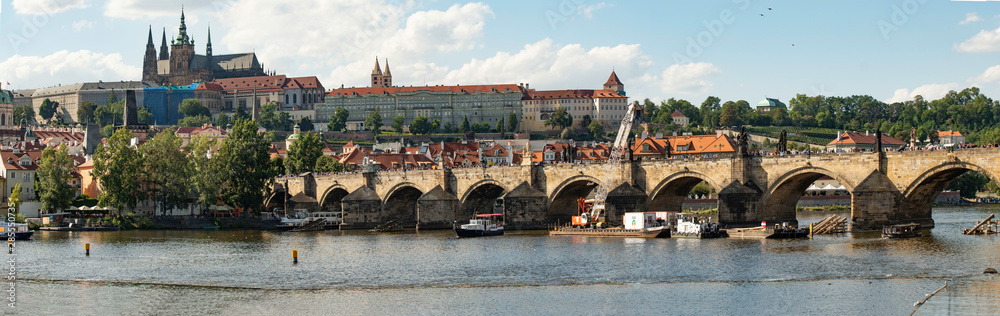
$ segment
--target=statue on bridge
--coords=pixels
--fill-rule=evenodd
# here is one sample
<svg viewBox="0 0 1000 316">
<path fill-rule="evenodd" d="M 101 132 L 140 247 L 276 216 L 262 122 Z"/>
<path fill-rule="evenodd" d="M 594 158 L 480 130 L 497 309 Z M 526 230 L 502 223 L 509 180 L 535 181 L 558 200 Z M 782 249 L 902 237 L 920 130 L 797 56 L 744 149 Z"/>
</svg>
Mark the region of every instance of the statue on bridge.
<svg viewBox="0 0 1000 316">
<path fill-rule="evenodd" d="M 740 133 L 737 138 L 738 154 L 744 157 L 749 157 L 748 136 L 745 130 L 745 126 L 740 126 Z"/>
<path fill-rule="evenodd" d="M 780 153 L 784 153 L 787 152 L 787 132 L 786 130 L 782 130 L 777 145 L 776 151 Z"/>
<path fill-rule="evenodd" d="M 882 134 L 879 127 L 877 125 L 875 133 L 876 139 L 876 152 L 880 153 L 883 151 L 882 140 Z"/>
</svg>

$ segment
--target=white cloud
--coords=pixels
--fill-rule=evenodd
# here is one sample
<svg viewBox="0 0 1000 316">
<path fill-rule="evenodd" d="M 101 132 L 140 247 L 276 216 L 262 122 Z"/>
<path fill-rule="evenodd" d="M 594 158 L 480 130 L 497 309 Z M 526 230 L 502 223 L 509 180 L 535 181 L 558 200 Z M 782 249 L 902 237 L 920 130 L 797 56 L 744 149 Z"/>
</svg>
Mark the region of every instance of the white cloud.
<svg viewBox="0 0 1000 316">
<path fill-rule="evenodd" d="M 626 90 L 630 90 L 630 81 L 633 85 L 639 81 L 634 79 L 646 71 L 652 64 L 650 58 L 644 54 L 638 44 L 594 47 L 587 49 L 578 44 L 558 45 L 550 39 L 544 39 L 538 42 L 526 45 L 517 53 L 500 52 L 486 59 L 474 59 L 453 70 L 433 64 L 419 64 L 411 68 L 418 75 L 424 75 L 429 79 L 427 84 L 482 84 L 527 83 L 541 89 L 600 89 L 614 68 L 621 79 L 626 85 Z"/>
<path fill-rule="evenodd" d="M 959 89 L 959 83 L 945 83 L 943 84 L 926 84 L 915 88 L 911 90 L 905 88 L 897 89 L 892 97 L 885 101 L 886 103 L 903 102 L 913 100 L 914 97 L 918 95 L 922 96 L 926 100 L 931 100 L 938 99 L 946 95 L 949 91 Z"/>
<path fill-rule="evenodd" d="M 91 21 L 84 20 L 80 20 L 73 23 L 72 24 L 72 28 L 76 31 L 78 32 L 83 30 L 84 29 L 89 29 L 93 27 L 94 23 Z"/>
<path fill-rule="evenodd" d="M 120 53 L 104 54 L 81 50 L 73 52 L 62 50 L 47 56 L 30 56 L 14 55 L 0 63 L 0 72 L 9 76 L 5 80 L 21 87 L 41 87 L 53 84 L 52 78 L 58 78 L 58 83 L 67 84 L 103 80 L 107 81 L 124 80 L 138 80 L 141 73 L 141 69 L 123 61 Z"/>
<path fill-rule="evenodd" d="M 976 82 L 984 83 L 991 82 L 1000 82 L 1000 65 L 996 65 L 991 67 L 987 69 L 980 75 L 970 79 L 969 81 Z"/>
<path fill-rule="evenodd" d="M 30 15 L 34 15 L 53 14 L 73 9 L 87 8 L 90 4 L 90 0 L 12 0 L 12 6 L 17 14 Z"/>
<path fill-rule="evenodd" d="M 971 13 L 967 13 L 966 18 L 962 21 L 958 23 L 961 25 L 963 25 L 971 23 L 980 21 L 982 19 L 974 12 L 969 12 Z"/>
<path fill-rule="evenodd" d="M 961 43 L 954 46 L 954 49 L 961 52 L 987 52 L 1000 51 L 1000 28 L 993 30 L 982 30 L 977 34 L 971 38 Z"/>
<path fill-rule="evenodd" d="M 691 94 L 703 94 L 709 91 L 713 84 L 710 79 L 715 75 L 721 73 L 720 69 L 711 63 L 697 62 L 698 63 L 676 64 L 672 65 L 663 72 L 661 78 L 661 90 L 668 93 Z"/>
<path fill-rule="evenodd" d="M 183 4 L 185 10 L 185 14 L 187 19 L 197 18 L 197 12 L 211 10 L 217 13 L 229 7 L 234 1 L 227 0 L 223 1 L 196 1 L 174 0 L 107 0 L 105 6 L 104 15 L 108 17 L 136 20 L 163 17 L 175 17 L 179 19 L 180 10 Z"/>
<path fill-rule="evenodd" d="M 587 18 L 593 18 L 593 13 L 598 10 L 606 7 L 610 7 L 614 6 L 603 2 L 592 5 L 579 5 L 577 8 L 577 13 Z"/>
</svg>

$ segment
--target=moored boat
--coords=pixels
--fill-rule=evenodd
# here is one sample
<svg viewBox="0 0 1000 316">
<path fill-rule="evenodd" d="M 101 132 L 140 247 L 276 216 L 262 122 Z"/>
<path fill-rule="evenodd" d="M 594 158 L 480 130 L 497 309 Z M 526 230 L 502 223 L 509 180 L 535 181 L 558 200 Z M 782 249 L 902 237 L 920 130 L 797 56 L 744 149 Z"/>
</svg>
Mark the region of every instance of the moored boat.
<svg viewBox="0 0 1000 316">
<path fill-rule="evenodd" d="M 475 218 L 470 219 L 469 223 L 454 227 L 455 231 L 459 238 L 470 237 L 497 236 L 504 236 L 504 227 L 496 220 L 504 214 L 478 214 Z"/>
<path fill-rule="evenodd" d="M 15 240 L 29 240 L 33 235 L 34 231 L 30 230 L 28 224 L 24 223 L 16 223 L 12 222 L 0 221 L 0 232 L 5 236 L 10 236 L 12 233 Z"/>
<path fill-rule="evenodd" d="M 667 226 L 633 229 L 627 229 L 622 227 L 600 228 L 559 227 L 549 232 L 550 236 L 569 235 L 591 236 L 598 237 L 630 237 L 653 238 L 667 238 L 671 237 L 671 232 Z"/>
<path fill-rule="evenodd" d="M 809 237 L 809 230 L 806 228 L 799 228 L 785 224 L 775 225 L 771 227 L 767 227 L 766 222 L 759 227 L 724 229 L 723 232 L 727 234 L 729 238 L 767 238 L 771 239 L 782 238 L 802 238 Z"/>
<path fill-rule="evenodd" d="M 714 238 L 727 237 L 726 233 L 720 230 L 718 224 L 709 222 L 707 219 L 691 216 L 677 215 L 671 214 L 675 219 L 669 221 L 674 224 L 671 228 L 670 236 L 673 238 Z"/>
<path fill-rule="evenodd" d="M 918 237 L 922 236 L 921 225 L 916 223 L 911 223 L 907 224 L 902 224 L 896 225 L 884 226 L 882 232 L 882 238 L 903 238 Z"/>
</svg>

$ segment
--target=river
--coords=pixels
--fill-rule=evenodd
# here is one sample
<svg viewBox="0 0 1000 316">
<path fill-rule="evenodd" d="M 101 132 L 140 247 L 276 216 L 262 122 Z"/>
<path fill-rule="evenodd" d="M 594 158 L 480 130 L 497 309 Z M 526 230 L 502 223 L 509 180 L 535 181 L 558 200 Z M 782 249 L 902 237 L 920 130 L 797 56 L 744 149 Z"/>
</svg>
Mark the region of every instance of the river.
<svg viewBox="0 0 1000 316">
<path fill-rule="evenodd" d="M 939 207 L 932 212 L 937 226 L 925 237 L 894 240 L 881 239 L 877 232 L 788 240 L 717 239 L 713 240 L 570 237 L 548 237 L 544 231 L 508 232 L 507 236 L 459 240 L 449 231 L 372 234 L 359 231 L 293 232 L 227 231 L 37 232 L 33 240 L 16 243 L 15 266 L 15 308 L 5 307 L 4 314 L 219 314 L 242 315 L 273 314 L 573 314 L 716 314 L 731 315 L 788 313 L 825 314 L 905 315 L 912 311 L 915 303 L 948 281 L 950 286 L 923 305 L 918 314 L 996 314 L 1000 307 L 1000 277 L 981 274 L 986 267 L 1000 268 L 1000 236 L 965 236 L 960 233 L 999 208 L 995 206 Z M 799 213 L 800 223 L 816 222 L 831 213 Z M 299 264 L 292 264 L 291 250 L 299 250 Z M 91 243 L 91 256 L 84 256 L 84 243 Z"/>
</svg>

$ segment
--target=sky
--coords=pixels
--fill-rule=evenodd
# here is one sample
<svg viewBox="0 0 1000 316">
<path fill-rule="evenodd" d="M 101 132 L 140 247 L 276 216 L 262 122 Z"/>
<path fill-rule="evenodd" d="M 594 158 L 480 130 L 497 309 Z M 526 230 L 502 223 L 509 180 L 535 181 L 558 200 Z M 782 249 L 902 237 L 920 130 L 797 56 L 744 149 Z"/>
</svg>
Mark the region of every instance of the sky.
<svg viewBox="0 0 1000 316">
<path fill-rule="evenodd" d="M 376 58 L 390 64 L 395 86 L 528 83 L 535 89 L 600 89 L 613 69 L 623 82 L 630 100 L 682 98 L 698 105 L 708 96 L 754 103 L 768 97 L 789 101 L 797 94 L 839 96 L 866 94 L 887 102 L 911 100 L 916 95 L 935 100 L 950 91 L 977 86 L 991 98 L 1000 98 L 1000 1 L 895 0 L 787 1 L 728 0 L 722 1 L 671 1 L 517 0 L 487 2 L 396 0 L 0 0 L 0 81 L 4 88 L 23 89 L 96 81 L 139 80 L 148 32 L 152 28 L 157 50 L 164 29 L 168 38 L 176 36 L 183 4 L 189 35 L 195 39 L 196 53 L 203 54 L 210 25 L 214 54 L 254 52 L 267 69 L 290 76 L 317 76 L 327 89 L 367 85 Z"/>
</svg>

